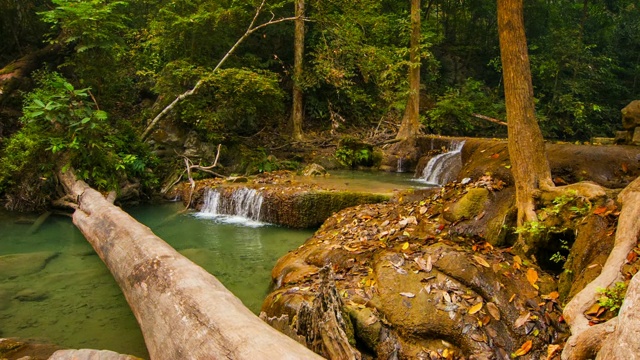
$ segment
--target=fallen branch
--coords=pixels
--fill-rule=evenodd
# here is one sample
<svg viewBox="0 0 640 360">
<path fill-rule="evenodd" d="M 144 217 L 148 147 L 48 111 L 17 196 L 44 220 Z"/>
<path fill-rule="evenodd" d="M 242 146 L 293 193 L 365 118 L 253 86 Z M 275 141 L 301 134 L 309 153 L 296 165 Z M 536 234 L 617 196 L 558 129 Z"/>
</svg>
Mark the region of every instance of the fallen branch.
<svg viewBox="0 0 640 360">
<path fill-rule="evenodd" d="M 269 326 L 250 311 L 212 275 L 190 261 L 157 236 L 147 227 L 139 223 L 120 208 L 110 203 L 98 192 L 76 178 L 72 171 L 57 174 L 67 193 L 77 200 L 79 208 L 73 213 L 73 222 L 81 231 L 111 272 L 122 290 L 140 326 L 151 359 L 158 360 L 223 358 L 232 359 L 321 359 L 316 354 Z"/>
<path fill-rule="evenodd" d="M 475 113 L 472 113 L 471 115 L 477 118 L 489 121 L 500 125 L 507 126 L 509 125 L 505 122 L 498 119 L 483 115 Z"/>
<path fill-rule="evenodd" d="M 266 0 L 262 0 L 261 4 L 257 8 L 253 18 L 245 32 L 222 58 L 211 72 L 210 74 L 214 74 L 245 39 L 258 30 L 267 26 L 283 22 L 297 19 L 297 17 L 288 17 L 275 20 L 273 18 L 265 23 L 255 26 L 255 23 L 265 4 Z M 181 94 L 162 110 L 149 124 L 141 136 L 141 140 L 145 140 L 159 121 L 170 111 L 176 106 L 176 104 L 185 98 L 194 94 L 204 83 L 204 79 L 200 79 L 193 88 Z"/>
<path fill-rule="evenodd" d="M 614 246 L 605 263 L 599 276 L 591 282 L 577 294 L 571 300 L 565 307 L 562 315 L 570 326 L 572 335 L 568 340 L 562 355 L 562 359 L 573 359 L 572 354 L 577 346 L 582 333 L 590 328 L 589 321 L 584 314 L 598 299 L 598 289 L 609 287 L 622 279 L 621 268 L 625 263 L 627 256 L 636 244 L 640 233 L 640 190 L 640 176 L 626 187 L 618 196 L 618 201 L 623 205 L 619 217 Z M 617 337 L 610 338 L 618 341 Z"/>
</svg>

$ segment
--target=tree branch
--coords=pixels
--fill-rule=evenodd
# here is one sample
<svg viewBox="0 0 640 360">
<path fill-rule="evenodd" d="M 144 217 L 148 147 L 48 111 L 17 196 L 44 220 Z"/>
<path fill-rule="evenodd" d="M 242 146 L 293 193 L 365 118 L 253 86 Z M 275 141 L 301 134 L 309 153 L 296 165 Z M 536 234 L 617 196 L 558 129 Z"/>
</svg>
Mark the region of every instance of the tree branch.
<svg viewBox="0 0 640 360">
<path fill-rule="evenodd" d="M 483 115 L 482 114 L 472 113 L 471 115 L 477 118 L 489 121 L 500 125 L 507 126 L 509 125 L 505 122 L 498 119 Z"/>
<path fill-rule="evenodd" d="M 245 32 L 236 42 L 217 64 L 210 74 L 215 73 L 235 51 L 240 44 L 248 37 L 256 31 L 267 26 L 283 22 L 297 19 L 297 17 L 288 17 L 275 20 L 272 19 L 264 23 L 257 26 L 254 26 L 257 19 L 266 1 L 267 0 L 263 0 L 257 9 L 251 22 Z M 141 136 L 141 140 L 145 140 L 160 120 L 179 103 L 183 99 L 194 94 L 203 84 L 205 79 L 199 79 L 192 89 L 186 91 L 178 96 L 157 115 L 149 124 Z"/>
</svg>

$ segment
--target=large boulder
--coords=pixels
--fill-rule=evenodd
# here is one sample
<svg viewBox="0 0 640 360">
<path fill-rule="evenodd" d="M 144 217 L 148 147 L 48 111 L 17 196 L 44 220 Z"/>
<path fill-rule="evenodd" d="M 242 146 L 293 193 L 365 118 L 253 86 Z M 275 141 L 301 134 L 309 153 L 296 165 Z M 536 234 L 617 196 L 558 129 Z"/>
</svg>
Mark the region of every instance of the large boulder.
<svg viewBox="0 0 640 360">
<path fill-rule="evenodd" d="M 621 110 L 622 116 L 622 124 L 624 129 L 629 130 L 633 129 L 640 126 L 640 100 L 634 100 Z"/>
<path fill-rule="evenodd" d="M 342 299 L 348 319 L 345 330 L 353 347 L 365 355 L 377 358 L 456 358 L 481 359 L 490 358 L 507 359 L 512 354 L 531 345 L 526 358 L 540 358 L 545 356 L 545 343 L 561 335 L 562 327 L 558 320 L 560 313 L 553 279 L 531 263 L 503 250 L 498 250 L 476 235 L 467 236 L 458 232 L 444 216 L 452 198 L 464 198 L 469 204 L 458 213 L 460 221 L 474 215 L 473 222 L 491 198 L 490 189 L 478 190 L 475 182 L 467 188 L 458 185 L 418 201 L 364 205 L 344 210 L 334 215 L 302 246 L 279 260 L 271 274 L 277 289 L 269 295 L 262 308 L 268 318 L 281 318 L 285 315 L 295 323 L 301 309 L 316 303 L 315 296 L 322 289 L 320 275 L 322 268 L 329 265 L 335 273 L 335 286 Z"/>
</svg>

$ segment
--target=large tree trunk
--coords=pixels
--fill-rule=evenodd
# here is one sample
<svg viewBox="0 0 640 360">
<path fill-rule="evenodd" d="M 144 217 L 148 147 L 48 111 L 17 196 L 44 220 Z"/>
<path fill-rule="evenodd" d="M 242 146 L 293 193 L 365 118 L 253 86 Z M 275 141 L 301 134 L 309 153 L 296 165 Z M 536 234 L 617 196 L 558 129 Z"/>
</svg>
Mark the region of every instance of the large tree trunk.
<svg viewBox="0 0 640 360">
<path fill-rule="evenodd" d="M 302 128 L 303 120 L 303 93 L 299 84 L 302 80 L 303 70 L 304 47 L 305 31 L 304 19 L 305 9 L 305 0 L 295 0 L 295 14 L 296 18 L 295 23 L 294 46 L 294 74 L 293 97 L 292 122 L 292 136 L 294 140 L 302 140 L 303 136 Z"/>
<path fill-rule="evenodd" d="M 535 117 L 533 90 L 523 17 L 523 0 L 498 0 L 498 20 L 499 38 L 503 71 L 508 128 L 508 146 L 516 189 L 516 204 L 518 211 L 517 225 L 521 226 L 524 222 L 537 220 L 534 199 L 540 189 L 548 189 L 553 187 L 549 165 L 546 157 L 543 137 Z"/>
<path fill-rule="evenodd" d="M 180 254 L 158 237 L 149 229 L 109 202 L 99 193 L 80 181 L 69 171 L 58 175 L 68 194 L 77 199 L 78 207 L 73 216 L 73 222 L 82 232 L 112 273 L 123 292 L 141 328 L 151 358 L 157 360 L 226 358 L 231 359 L 315 359 L 321 357 L 267 325 L 251 312 L 213 276 Z"/>
<path fill-rule="evenodd" d="M 409 81 L 410 90 L 406 108 L 401 125 L 396 138 L 399 139 L 406 139 L 417 136 L 420 132 L 419 109 L 420 83 L 420 16 L 420 0 L 411 0 L 411 28 L 410 51 L 410 58 Z"/>
</svg>

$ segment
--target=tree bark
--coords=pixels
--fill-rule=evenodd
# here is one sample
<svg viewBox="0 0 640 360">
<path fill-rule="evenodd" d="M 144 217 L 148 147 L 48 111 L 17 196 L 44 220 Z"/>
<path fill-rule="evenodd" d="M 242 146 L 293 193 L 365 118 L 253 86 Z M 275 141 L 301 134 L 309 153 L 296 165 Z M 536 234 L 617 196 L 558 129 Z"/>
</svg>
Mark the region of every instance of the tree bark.
<svg viewBox="0 0 640 360">
<path fill-rule="evenodd" d="M 409 81 L 410 90 L 406 108 L 403 117 L 401 125 L 396 138 L 399 139 L 406 139 L 417 136 L 420 132 L 419 110 L 420 82 L 420 22 L 421 18 L 420 11 L 420 0 L 411 0 L 411 25 L 410 56 Z"/>
<path fill-rule="evenodd" d="M 181 255 L 146 227 L 106 200 L 101 194 L 75 178 L 71 171 L 58 175 L 66 190 L 78 203 L 78 208 L 73 215 L 73 222 L 82 232 L 111 272 L 122 290 L 141 328 L 151 358 L 155 360 L 228 358 L 226 359 L 320 359 L 318 355 L 267 325 L 250 311 L 213 276 Z"/>
<path fill-rule="evenodd" d="M 59 53 L 64 47 L 58 43 L 54 43 L 48 45 L 43 48 L 28 54 L 0 69 L 0 104 L 11 95 L 12 92 L 19 87 L 20 81 L 28 76 L 36 69 L 49 57 L 53 54 Z"/>
<path fill-rule="evenodd" d="M 550 168 L 546 157 L 543 137 L 535 117 L 533 90 L 524 25 L 522 0 L 498 0 L 498 26 L 507 115 L 508 131 L 508 146 L 516 189 L 516 204 L 518 211 L 517 225 L 521 226 L 524 222 L 537 220 L 534 199 L 540 189 L 548 189 L 554 187 L 551 177 Z"/>
<path fill-rule="evenodd" d="M 299 141 L 303 139 L 303 133 L 302 129 L 303 119 L 303 93 L 300 84 L 303 73 L 304 46 L 305 32 L 304 18 L 305 12 L 305 0 L 295 0 L 295 14 L 296 18 L 295 23 L 294 46 L 294 74 L 293 97 L 292 122 L 292 136 L 295 141 Z"/>
</svg>

